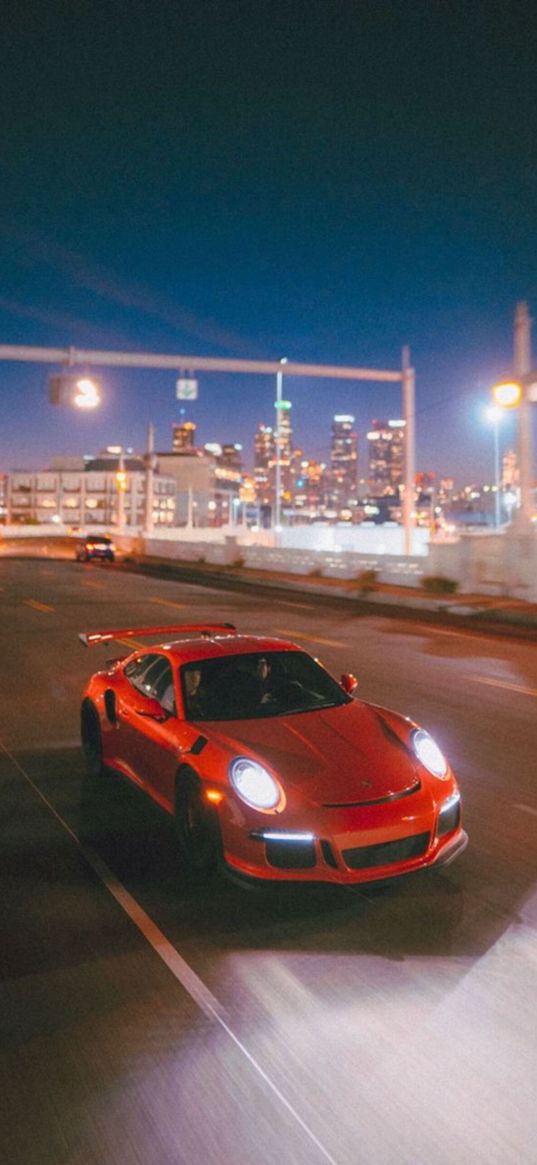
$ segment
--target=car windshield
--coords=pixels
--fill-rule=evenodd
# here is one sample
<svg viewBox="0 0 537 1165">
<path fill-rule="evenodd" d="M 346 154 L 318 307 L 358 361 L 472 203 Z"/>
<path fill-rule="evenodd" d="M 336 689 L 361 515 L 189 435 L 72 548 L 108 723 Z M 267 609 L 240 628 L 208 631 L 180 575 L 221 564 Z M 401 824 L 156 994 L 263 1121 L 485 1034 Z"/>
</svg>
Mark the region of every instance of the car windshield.
<svg viewBox="0 0 537 1165">
<path fill-rule="evenodd" d="M 203 721 L 238 720 L 268 718 L 313 711 L 345 704 L 351 699 L 336 682 L 312 657 L 298 650 L 231 655 L 192 662 L 179 669 L 187 720 Z"/>
</svg>

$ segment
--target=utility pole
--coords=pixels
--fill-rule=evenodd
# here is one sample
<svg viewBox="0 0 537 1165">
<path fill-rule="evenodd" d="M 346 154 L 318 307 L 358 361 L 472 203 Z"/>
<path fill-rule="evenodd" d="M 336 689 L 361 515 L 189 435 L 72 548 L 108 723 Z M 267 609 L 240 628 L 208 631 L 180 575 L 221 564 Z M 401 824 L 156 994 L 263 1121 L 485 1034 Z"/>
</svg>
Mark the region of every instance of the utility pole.
<svg viewBox="0 0 537 1165">
<path fill-rule="evenodd" d="M 405 452 L 404 469 L 403 523 L 404 527 L 404 555 L 411 555 L 413 551 L 413 533 L 415 522 L 415 372 L 410 363 L 410 348 L 406 345 L 402 351 L 403 412 L 405 424 L 404 448 Z"/>
<path fill-rule="evenodd" d="M 518 421 L 519 470 L 520 478 L 520 505 L 517 524 L 524 529 L 529 529 L 533 511 L 533 488 L 531 422 L 531 404 L 525 391 L 520 402 Z M 526 302 L 519 302 L 516 308 L 514 328 L 514 374 L 522 380 L 531 372 L 531 320 Z"/>
<path fill-rule="evenodd" d="M 154 425 L 149 423 L 147 433 L 147 450 L 145 460 L 145 499 L 144 522 L 144 533 L 147 535 L 152 535 L 154 526 L 153 519 L 153 493 L 154 455 Z"/>
<path fill-rule="evenodd" d="M 275 404 L 276 416 L 275 447 L 276 456 L 275 477 L 275 520 L 274 524 L 276 532 L 279 532 L 281 527 L 281 418 L 283 391 L 283 375 L 282 366 L 287 364 L 287 359 L 283 357 L 280 361 L 280 367 L 277 372 L 276 379 L 276 400 Z"/>
</svg>

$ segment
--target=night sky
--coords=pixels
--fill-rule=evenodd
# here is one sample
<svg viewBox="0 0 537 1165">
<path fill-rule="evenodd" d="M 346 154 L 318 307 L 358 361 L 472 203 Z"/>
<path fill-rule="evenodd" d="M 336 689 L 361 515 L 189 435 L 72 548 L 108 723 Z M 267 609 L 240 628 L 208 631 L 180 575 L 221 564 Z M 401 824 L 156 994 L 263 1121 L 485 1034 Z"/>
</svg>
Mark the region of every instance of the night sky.
<svg viewBox="0 0 537 1165">
<path fill-rule="evenodd" d="M 399 368 L 402 344 L 410 344 L 417 375 L 417 468 L 461 481 L 492 480 L 492 435 L 483 418 L 490 383 L 510 366 L 514 307 L 523 298 L 537 314 L 537 22 L 534 3 L 439 0 L 147 0 L 48 0 L 33 4 L 20 0 L 3 4 L 0 97 L 2 132 L 0 202 L 0 343 L 107 348 L 308 361 Z M 155 423 L 157 448 L 170 448 L 172 422 L 181 419 L 172 374 L 105 371 L 106 403 L 98 414 L 77 414 L 48 405 L 45 366 L 1 364 L 0 470 L 43 467 L 54 454 L 94 452 L 110 442 L 143 448 L 148 420 Z M 326 456 L 333 412 L 355 414 L 364 471 L 365 434 L 373 418 L 401 415 L 399 387 L 298 380 L 287 380 L 284 394 L 292 400 L 295 441 L 314 457 Z M 200 375 L 200 398 L 185 414 L 198 424 L 199 441 L 242 441 L 251 465 L 255 424 L 273 421 L 274 385 L 267 378 Z M 503 427 L 502 445 L 513 444 L 512 418 Z"/>
</svg>

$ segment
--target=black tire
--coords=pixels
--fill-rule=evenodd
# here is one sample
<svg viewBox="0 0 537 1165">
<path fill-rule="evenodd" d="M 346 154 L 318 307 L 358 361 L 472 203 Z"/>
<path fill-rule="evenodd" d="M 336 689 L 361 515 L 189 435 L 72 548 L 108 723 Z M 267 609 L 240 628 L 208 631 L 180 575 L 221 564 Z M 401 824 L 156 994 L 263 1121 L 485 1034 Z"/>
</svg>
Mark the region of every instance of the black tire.
<svg viewBox="0 0 537 1165">
<path fill-rule="evenodd" d="M 88 775 L 93 778 L 100 777 L 104 772 L 102 738 L 99 717 L 96 709 L 91 701 L 87 700 L 82 704 L 81 713 L 81 741 Z"/>
<path fill-rule="evenodd" d="M 216 812 L 203 798 L 202 785 L 195 773 L 190 770 L 183 770 L 177 777 L 175 801 L 175 828 L 180 860 L 186 869 L 193 872 L 207 872 L 217 867 L 219 852 L 219 832 Z"/>
</svg>

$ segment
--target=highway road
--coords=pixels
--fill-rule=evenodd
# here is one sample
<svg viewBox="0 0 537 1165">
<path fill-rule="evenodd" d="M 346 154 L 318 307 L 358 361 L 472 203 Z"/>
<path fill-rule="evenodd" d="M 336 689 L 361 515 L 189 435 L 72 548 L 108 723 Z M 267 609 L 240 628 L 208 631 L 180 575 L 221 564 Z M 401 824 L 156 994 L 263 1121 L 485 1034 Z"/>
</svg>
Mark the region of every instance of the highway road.
<svg viewBox="0 0 537 1165">
<path fill-rule="evenodd" d="M 0 569 L 0 718 L 2 1009 L 0 1162 L 4 1165 L 371 1165 L 532 1165 L 537 1161 L 537 764 L 537 654 L 535 646 L 444 628 L 326 610 L 304 595 L 274 601 L 128 573 L 119 568 L 49 559 L 3 559 Z M 347 669 L 359 675 L 359 695 L 407 713 L 431 729 L 458 772 L 465 801 L 469 848 L 452 867 L 361 890 L 298 888 L 259 896 L 217 878 L 185 880 L 177 868 L 170 821 L 119 777 L 93 784 L 85 776 L 78 741 L 79 701 L 85 679 L 111 651 L 80 646 L 79 630 L 194 620 L 233 620 L 243 631 L 283 634 L 319 656 L 336 675 Z"/>
</svg>

